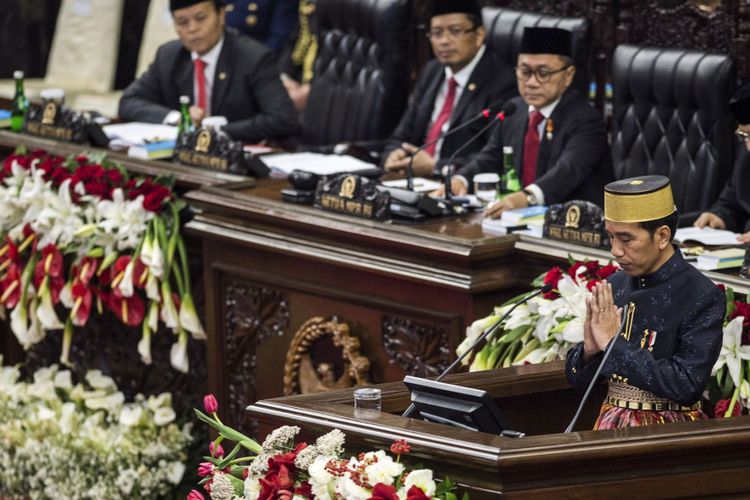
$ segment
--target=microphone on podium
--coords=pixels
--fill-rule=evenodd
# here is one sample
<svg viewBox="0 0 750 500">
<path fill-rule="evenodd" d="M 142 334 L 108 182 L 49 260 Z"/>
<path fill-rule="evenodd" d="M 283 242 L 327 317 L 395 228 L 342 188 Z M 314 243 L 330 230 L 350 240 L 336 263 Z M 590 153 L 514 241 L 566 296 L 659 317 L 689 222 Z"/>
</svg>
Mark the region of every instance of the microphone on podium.
<svg viewBox="0 0 750 500">
<path fill-rule="evenodd" d="M 541 289 L 537 290 L 515 304 L 504 314 L 496 321 L 482 332 L 475 342 L 473 343 L 449 366 L 434 380 L 439 382 L 446 376 L 467 356 L 471 353 L 483 342 L 491 335 L 495 332 L 502 322 L 519 306 L 526 303 L 533 298 L 541 294 L 547 293 L 553 290 L 554 286 L 551 284 L 546 284 Z M 412 403 L 401 416 L 409 417 L 415 411 L 415 405 Z"/>
<path fill-rule="evenodd" d="M 479 120 L 483 118 L 486 119 L 490 118 L 493 114 L 495 109 L 499 108 L 505 103 L 505 100 L 500 101 L 496 101 L 473 117 L 441 134 L 436 138 L 423 144 L 416 150 L 410 154 L 409 162 L 407 166 L 406 173 L 407 184 L 406 189 L 413 192 L 413 178 L 414 180 L 413 163 L 414 157 L 422 150 L 459 131 Z"/>
<path fill-rule="evenodd" d="M 452 195 L 451 186 L 451 182 L 453 166 L 453 161 L 458 154 L 479 137 L 488 129 L 500 122 L 504 121 L 506 117 L 512 115 L 515 111 L 516 107 L 514 103 L 511 102 L 502 110 L 495 115 L 495 119 L 491 121 L 470 138 L 462 145 L 454 151 L 454 152 L 450 157 L 447 164 L 446 174 L 444 177 L 445 193 L 444 197 L 446 201 L 450 200 Z"/>
</svg>

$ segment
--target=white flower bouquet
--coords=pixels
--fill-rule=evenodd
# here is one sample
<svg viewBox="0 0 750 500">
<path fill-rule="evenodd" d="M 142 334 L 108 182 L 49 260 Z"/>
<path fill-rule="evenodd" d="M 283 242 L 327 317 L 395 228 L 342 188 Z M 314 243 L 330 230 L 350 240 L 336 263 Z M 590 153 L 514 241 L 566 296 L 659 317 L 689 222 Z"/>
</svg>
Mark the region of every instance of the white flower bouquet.
<svg viewBox="0 0 750 500">
<path fill-rule="evenodd" d="M 36 371 L 31 382 L 20 381 L 20 373 L 17 367 L 0 367 L 0 466 L 3 470 L 0 485 L 0 498 L 47 499 L 137 499 L 162 497 L 173 494 L 184 473 L 188 446 L 192 439 L 190 423 L 180 427 L 174 423 L 175 416 L 169 393 L 148 397 L 138 396 L 135 402 L 127 403 L 112 379 L 95 370 L 89 371 L 84 383 L 73 384 L 71 372 L 54 366 Z"/>
</svg>

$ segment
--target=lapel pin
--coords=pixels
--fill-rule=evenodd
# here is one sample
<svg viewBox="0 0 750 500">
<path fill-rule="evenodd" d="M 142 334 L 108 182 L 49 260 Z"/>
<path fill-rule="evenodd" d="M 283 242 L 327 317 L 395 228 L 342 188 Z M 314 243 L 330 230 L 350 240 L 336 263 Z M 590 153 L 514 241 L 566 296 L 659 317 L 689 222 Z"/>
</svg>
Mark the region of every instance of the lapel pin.
<svg viewBox="0 0 750 500">
<path fill-rule="evenodd" d="M 469 91 L 474 91 L 476 88 L 476 84 L 474 83 L 470 83 L 467 88 L 468 88 Z"/>
<path fill-rule="evenodd" d="M 225 80 L 227 76 L 225 72 L 220 72 L 218 75 L 219 80 Z"/>
<path fill-rule="evenodd" d="M 551 141 L 553 137 L 554 127 L 553 121 L 552 118 L 548 118 L 546 124 L 545 129 L 546 127 L 546 140 Z"/>
</svg>

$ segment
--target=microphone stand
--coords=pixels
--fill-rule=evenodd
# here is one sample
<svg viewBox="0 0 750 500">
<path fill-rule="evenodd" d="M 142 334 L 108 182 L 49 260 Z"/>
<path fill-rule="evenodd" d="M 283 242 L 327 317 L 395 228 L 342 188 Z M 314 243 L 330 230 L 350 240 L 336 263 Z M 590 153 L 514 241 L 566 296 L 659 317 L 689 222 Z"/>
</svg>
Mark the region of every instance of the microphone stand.
<svg viewBox="0 0 750 500">
<path fill-rule="evenodd" d="M 451 182 L 453 171 L 453 161 L 457 155 L 461 152 L 479 137 L 485 133 L 488 129 L 497 123 L 505 119 L 505 113 L 501 112 L 496 115 L 496 120 L 492 120 L 467 141 L 454 151 L 450 157 L 447 164 L 446 174 L 444 177 L 444 185 L 445 193 L 444 198 L 449 203 L 452 197 Z"/>
<path fill-rule="evenodd" d="M 564 433 L 569 433 L 571 432 L 579 417 L 583 407 L 589 396 L 599 376 L 602 369 L 614 346 L 624 329 L 628 315 L 624 310 L 623 312 L 623 318 L 616 334 L 610 342 L 594 375 L 582 399 L 572 420 L 564 431 Z"/>
<path fill-rule="evenodd" d="M 478 115 L 455 127 L 440 135 L 435 139 L 424 144 L 417 149 L 414 153 L 410 154 L 409 162 L 407 166 L 406 173 L 407 184 L 406 189 L 413 192 L 413 178 L 414 180 L 413 163 L 414 157 L 422 150 L 459 131 L 482 118 L 489 118 L 491 112 L 490 108 L 486 108 Z"/>
<path fill-rule="evenodd" d="M 480 344 L 493 334 L 503 321 L 519 306 L 526 303 L 533 298 L 541 294 L 550 292 L 555 287 L 551 284 L 546 285 L 515 304 L 501 317 L 486 329 L 483 332 L 471 346 L 467 349 L 448 367 L 434 380 L 438 382 L 444 378 L 469 354 Z M 412 403 L 401 416 L 408 417 L 413 413 L 416 406 Z"/>
</svg>

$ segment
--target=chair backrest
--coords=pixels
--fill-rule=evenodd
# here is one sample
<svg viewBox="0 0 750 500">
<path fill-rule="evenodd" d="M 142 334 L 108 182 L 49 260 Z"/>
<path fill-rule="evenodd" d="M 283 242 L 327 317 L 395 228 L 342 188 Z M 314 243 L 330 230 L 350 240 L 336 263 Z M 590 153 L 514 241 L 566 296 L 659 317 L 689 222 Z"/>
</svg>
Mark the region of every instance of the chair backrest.
<svg viewBox="0 0 750 500">
<path fill-rule="evenodd" d="M 397 124 L 406 106 L 409 86 L 408 43 L 411 0 L 317 0 L 315 14 L 317 19 L 318 51 L 308 103 L 302 117 L 304 144 L 316 145 L 332 144 L 344 141 L 385 139 Z"/>
<path fill-rule="evenodd" d="M 734 87 L 734 64 L 730 56 L 692 50 L 656 48 L 622 45 L 615 50 L 612 70 L 614 91 L 612 153 L 615 176 L 619 179 L 640 175 L 664 175 L 670 178 L 677 208 L 682 215 L 707 208 L 716 198 L 730 175 L 734 158 L 733 136 L 734 118 L 726 105 Z"/>
<path fill-rule="evenodd" d="M 589 75 L 590 61 L 590 22 L 584 17 L 566 17 L 554 16 L 497 7 L 484 7 L 482 11 L 483 23 L 487 32 L 486 44 L 507 71 L 513 71 L 516 64 L 523 32 L 526 27 L 555 27 L 571 31 L 573 35 L 573 59 L 576 66 L 576 73 L 572 86 L 584 95 L 587 95 L 590 79 Z"/>
<path fill-rule="evenodd" d="M 113 90 L 116 70 L 124 0 L 63 0 L 61 5 L 51 49 L 45 79 L 45 84 L 71 89 L 80 89 L 96 92 L 104 92 Z"/>
<path fill-rule="evenodd" d="M 154 59 L 158 48 L 163 44 L 177 38 L 169 5 L 169 0 L 151 0 L 145 23 L 139 51 L 136 73 L 136 78 L 142 75 L 148 68 Z"/>
</svg>

